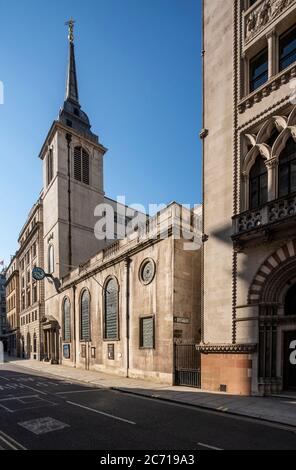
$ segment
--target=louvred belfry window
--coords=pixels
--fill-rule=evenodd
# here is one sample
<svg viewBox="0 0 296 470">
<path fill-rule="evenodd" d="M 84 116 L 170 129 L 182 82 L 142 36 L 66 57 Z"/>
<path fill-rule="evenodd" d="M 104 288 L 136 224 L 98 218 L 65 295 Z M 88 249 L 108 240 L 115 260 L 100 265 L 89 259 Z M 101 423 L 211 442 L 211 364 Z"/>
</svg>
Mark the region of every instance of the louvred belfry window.
<svg viewBox="0 0 296 470">
<path fill-rule="evenodd" d="M 81 301 L 81 307 L 80 334 L 80 339 L 83 341 L 90 341 L 90 302 L 89 293 L 86 289 L 82 294 Z"/>
<path fill-rule="evenodd" d="M 118 322 L 118 288 L 117 283 L 115 279 L 111 279 L 107 284 L 105 288 L 105 322 L 104 335 L 105 339 L 110 340 L 118 340 L 119 335 Z"/>
<path fill-rule="evenodd" d="M 74 150 L 74 178 L 78 181 L 82 182 L 85 184 L 89 185 L 89 154 L 81 147 L 75 147 Z"/>
<path fill-rule="evenodd" d="M 82 182 L 85 184 L 89 185 L 89 156 L 87 152 L 83 149 L 82 150 Z"/>
</svg>

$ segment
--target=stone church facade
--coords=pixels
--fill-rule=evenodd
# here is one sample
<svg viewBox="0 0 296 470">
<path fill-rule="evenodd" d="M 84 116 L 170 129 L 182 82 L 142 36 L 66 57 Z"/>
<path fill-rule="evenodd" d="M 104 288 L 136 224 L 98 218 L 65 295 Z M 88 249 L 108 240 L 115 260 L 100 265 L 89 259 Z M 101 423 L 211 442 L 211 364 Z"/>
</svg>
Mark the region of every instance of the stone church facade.
<svg viewBox="0 0 296 470">
<path fill-rule="evenodd" d="M 44 142 L 39 156 L 43 164 L 43 190 L 20 235 L 20 248 L 17 254 L 20 280 L 20 353 L 22 357 L 88 369 L 110 372 L 126 376 L 143 377 L 172 384 L 174 380 L 174 343 L 196 345 L 200 340 L 200 287 L 201 206 L 193 210 L 186 209 L 174 202 L 151 218 L 106 197 L 104 189 L 104 156 L 107 150 L 92 131 L 89 119 L 81 107 L 78 92 L 72 23 L 70 24 L 68 76 L 65 101 Z M 112 217 L 115 227 L 114 237 L 98 236 L 97 222 L 108 217 L 109 208 L 116 210 Z M 32 275 L 33 267 L 43 268 L 47 277 L 37 283 Z M 98 212 L 97 207 L 105 207 L 104 211 Z M 126 237 L 120 236 L 124 228 Z"/>
<path fill-rule="evenodd" d="M 236 394 L 261 394 L 280 393 L 296 389 L 296 367 L 294 359 L 296 345 L 296 233 L 295 229 L 296 159 L 296 2 L 292 0 L 203 0 L 203 79 L 204 83 L 203 128 L 201 134 L 203 149 L 204 232 L 202 294 L 201 343 L 202 387 L 209 390 L 221 390 Z"/>
</svg>

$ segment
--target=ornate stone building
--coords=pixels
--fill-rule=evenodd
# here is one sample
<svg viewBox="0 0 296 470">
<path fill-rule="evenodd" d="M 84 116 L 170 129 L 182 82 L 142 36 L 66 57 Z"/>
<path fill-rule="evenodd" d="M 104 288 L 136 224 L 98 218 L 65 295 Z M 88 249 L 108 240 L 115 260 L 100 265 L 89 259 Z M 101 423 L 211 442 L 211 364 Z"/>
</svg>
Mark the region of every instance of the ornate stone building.
<svg viewBox="0 0 296 470">
<path fill-rule="evenodd" d="M 41 330 L 41 322 L 44 316 L 44 281 L 36 282 L 32 276 L 32 271 L 35 266 L 44 266 L 43 229 L 43 213 L 42 200 L 39 199 L 30 212 L 28 218 L 19 235 L 19 243 L 20 247 L 17 255 L 19 267 L 20 312 L 20 355 L 24 358 L 40 360 L 43 356 L 43 344 Z"/>
<path fill-rule="evenodd" d="M 18 255 L 16 254 L 11 260 L 10 264 L 7 269 L 6 274 L 6 292 L 7 314 L 6 336 L 7 338 L 7 351 L 9 355 L 14 356 L 20 356 L 20 293 L 19 274 Z"/>
<path fill-rule="evenodd" d="M 6 314 L 6 279 L 5 270 L 3 270 L 0 274 L 0 338 L 2 341 L 3 339 L 5 350 L 7 346 L 6 335 L 6 319 L 7 321 Z"/>
<path fill-rule="evenodd" d="M 296 0 L 203 0 L 203 64 L 204 100 L 203 110 L 204 128 L 201 134 L 203 143 L 204 232 L 207 240 L 204 244 L 203 253 L 204 274 L 202 285 L 203 293 L 201 359 L 203 388 L 245 394 L 256 393 L 265 394 L 296 389 L 296 367 L 291 359 L 296 343 L 296 232 L 295 228 L 296 162 Z"/>
</svg>

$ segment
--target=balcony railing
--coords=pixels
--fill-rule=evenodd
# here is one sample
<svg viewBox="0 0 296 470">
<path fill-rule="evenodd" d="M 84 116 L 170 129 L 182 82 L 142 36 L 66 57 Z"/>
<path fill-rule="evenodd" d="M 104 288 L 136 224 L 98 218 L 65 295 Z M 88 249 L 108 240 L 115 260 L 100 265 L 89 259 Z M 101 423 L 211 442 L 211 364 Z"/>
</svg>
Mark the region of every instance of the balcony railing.
<svg viewBox="0 0 296 470">
<path fill-rule="evenodd" d="M 233 217 L 233 238 L 237 238 L 243 235 L 247 235 L 252 232 L 259 231 L 280 222 L 292 222 L 292 218 L 296 216 L 296 192 L 288 196 L 269 202 L 257 209 L 244 212 Z"/>
</svg>

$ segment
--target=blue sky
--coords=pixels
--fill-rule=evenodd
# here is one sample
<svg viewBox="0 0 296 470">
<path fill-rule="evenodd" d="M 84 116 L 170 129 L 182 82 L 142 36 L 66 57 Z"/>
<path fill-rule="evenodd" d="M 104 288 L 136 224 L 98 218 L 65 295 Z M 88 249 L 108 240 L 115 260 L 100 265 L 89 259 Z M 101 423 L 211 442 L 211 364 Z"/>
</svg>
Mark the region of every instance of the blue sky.
<svg viewBox="0 0 296 470">
<path fill-rule="evenodd" d="M 90 117 L 93 131 L 99 135 L 100 140 L 109 150 L 105 157 L 105 191 L 108 196 L 126 195 L 127 203 L 167 203 L 173 200 L 183 203 L 193 204 L 201 201 L 201 151 L 198 136 L 201 124 L 201 0 L 83 0 L 26 0 L 0 0 L 0 80 L 4 83 L 5 101 L 0 107 L 0 194 L 1 200 L 0 259 L 8 261 L 17 248 L 18 233 L 42 188 L 41 162 L 38 158 L 39 151 L 53 120 L 57 117 L 64 98 L 67 60 L 67 31 L 64 23 L 71 15 L 76 19 L 75 32 L 76 59 L 81 106 Z"/>
</svg>

